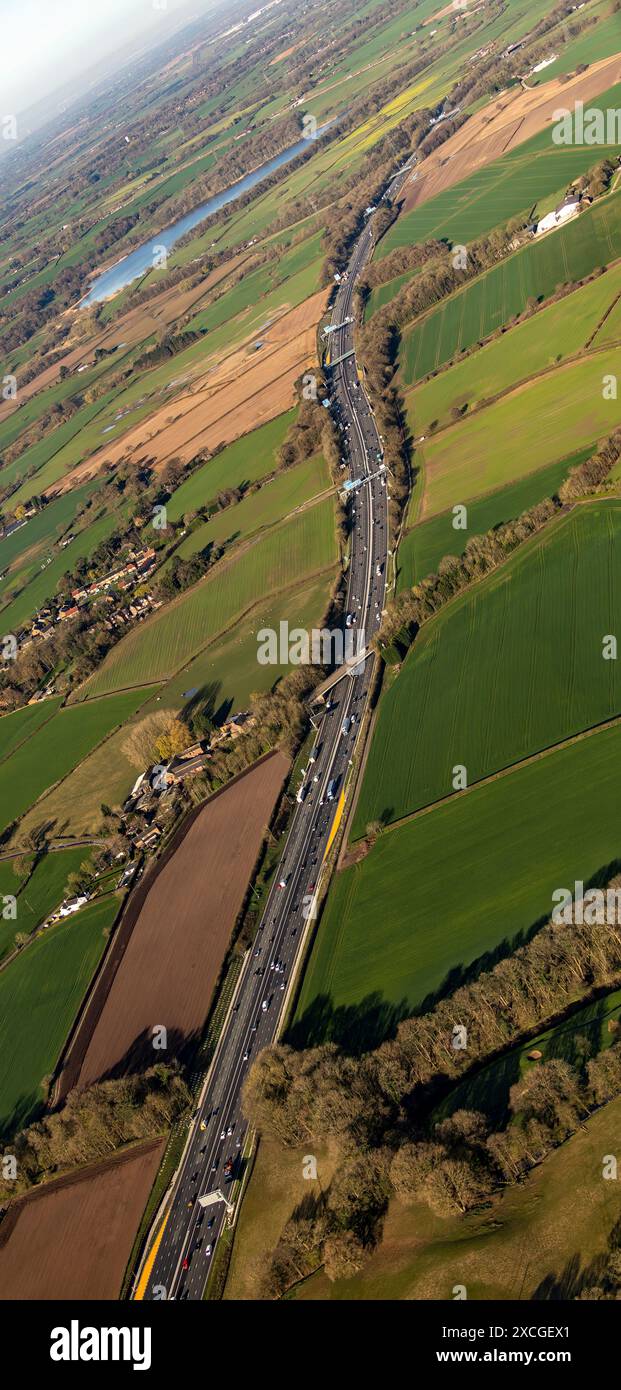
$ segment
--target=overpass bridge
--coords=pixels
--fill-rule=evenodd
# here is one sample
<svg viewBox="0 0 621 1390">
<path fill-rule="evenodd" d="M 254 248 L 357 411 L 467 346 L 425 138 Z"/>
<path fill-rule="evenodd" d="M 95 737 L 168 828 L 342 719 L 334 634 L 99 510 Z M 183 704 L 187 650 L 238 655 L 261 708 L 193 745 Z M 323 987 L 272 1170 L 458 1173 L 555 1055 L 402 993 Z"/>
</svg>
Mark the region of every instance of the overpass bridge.
<svg viewBox="0 0 621 1390">
<path fill-rule="evenodd" d="M 354 677 L 358 672 L 360 667 L 374 650 L 371 646 L 366 646 L 364 650 L 349 658 L 313 690 L 310 699 L 311 704 L 323 703 L 326 695 L 332 688 L 346 676 Z"/>
</svg>

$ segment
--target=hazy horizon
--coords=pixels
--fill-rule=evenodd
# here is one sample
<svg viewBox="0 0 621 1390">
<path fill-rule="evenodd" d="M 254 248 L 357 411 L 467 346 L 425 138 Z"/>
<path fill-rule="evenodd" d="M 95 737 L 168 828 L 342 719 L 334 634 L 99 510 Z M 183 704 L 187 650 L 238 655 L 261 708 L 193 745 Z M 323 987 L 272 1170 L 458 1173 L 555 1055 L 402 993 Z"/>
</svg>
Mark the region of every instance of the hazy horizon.
<svg viewBox="0 0 621 1390">
<path fill-rule="evenodd" d="M 133 47 L 142 42 L 148 47 L 166 39 L 180 23 L 199 18 L 217 6 L 218 0 L 167 0 L 161 9 L 157 0 L 105 0 L 101 7 L 86 7 L 83 0 L 0 0 L 0 14 L 5 40 L 0 51 L 0 114 L 17 116 L 49 99 L 74 80 L 84 91 L 89 69 L 99 67 L 127 47 Z"/>
</svg>

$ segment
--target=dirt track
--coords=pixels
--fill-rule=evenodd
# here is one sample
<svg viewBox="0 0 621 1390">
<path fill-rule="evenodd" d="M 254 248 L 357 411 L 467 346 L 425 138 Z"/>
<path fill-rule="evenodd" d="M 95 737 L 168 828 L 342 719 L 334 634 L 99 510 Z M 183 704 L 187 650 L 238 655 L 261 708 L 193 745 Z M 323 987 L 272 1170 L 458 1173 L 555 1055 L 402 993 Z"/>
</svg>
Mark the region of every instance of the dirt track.
<svg viewBox="0 0 621 1390">
<path fill-rule="evenodd" d="M 0 1300 L 111 1300 L 118 1299 L 132 1244 L 164 1150 L 164 1139 L 149 1140 L 109 1160 L 91 1165 L 75 1176 L 63 1177 L 44 1185 L 14 1202 L 0 1225 Z"/>
<path fill-rule="evenodd" d="M 119 1075 L 179 1054 L 202 1030 L 231 936 L 264 835 L 289 765 L 285 755 L 277 751 L 209 800 L 183 828 L 165 856 L 138 891 L 123 920 L 67 1056 L 58 1087 L 61 1098 L 75 1085 L 83 1087 L 107 1076 Z M 168 1035 L 168 1051 L 154 1051 L 152 1029 L 163 1024 Z"/>
<path fill-rule="evenodd" d="M 454 185 L 515 147 L 522 144 L 552 122 L 554 112 L 561 108 L 571 108 L 576 100 L 580 100 L 587 104 L 621 79 L 621 53 L 592 64 L 587 71 L 563 83 L 556 79 L 527 91 L 520 88 L 512 88 L 480 110 L 423 163 L 415 181 L 407 181 L 403 212 L 409 212 Z M 594 146 L 593 163 L 597 161 L 597 150 Z"/>
</svg>

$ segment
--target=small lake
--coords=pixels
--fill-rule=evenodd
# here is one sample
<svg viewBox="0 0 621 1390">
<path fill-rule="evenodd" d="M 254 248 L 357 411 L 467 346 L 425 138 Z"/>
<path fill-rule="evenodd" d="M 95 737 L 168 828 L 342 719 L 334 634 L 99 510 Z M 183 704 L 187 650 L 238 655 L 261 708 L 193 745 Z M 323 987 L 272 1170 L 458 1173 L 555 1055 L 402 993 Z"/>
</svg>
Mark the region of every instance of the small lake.
<svg viewBox="0 0 621 1390">
<path fill-rule="evenodd" d="M 189 231 L 211 215 L 237 199 L 283 165 L 293 160 L 309 148 L 309 138 L 303 138 L 251 173 L 196 208 L 168 227 L 160 231 L 96 278 L 87 294 L 81 301 L 81 307 L 104 301 L 153 268 L 155 251 L 164 246 L 168 252 Z M 327 129 L 326 125 L 317 130 L 317 139 Z"/>
</svg>

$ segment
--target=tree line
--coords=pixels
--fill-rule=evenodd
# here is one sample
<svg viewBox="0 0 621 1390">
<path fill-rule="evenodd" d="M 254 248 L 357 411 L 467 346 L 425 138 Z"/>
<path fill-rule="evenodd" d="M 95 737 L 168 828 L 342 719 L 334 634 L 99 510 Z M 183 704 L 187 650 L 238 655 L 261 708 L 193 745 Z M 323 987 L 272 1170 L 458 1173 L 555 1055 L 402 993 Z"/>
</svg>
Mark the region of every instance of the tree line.
<svg viewBox="0 0 621 1390">
<path fill-rule="evenodd" d="M 433 1119 L 434 1098 L 455 1081 L 517 1044 L 593 992 L 616 987 L 621 980 L 621 924 L 618 918 L 605 925 L 585 921 L 559 925 L 550 920 L 524 945 L 423 1014 L 400 1022 L 393 1037 L 363 1055 L 348 1055 L 331 1042 L 299 1052 L 284 1043 L 264 1050 L 252 1067 L 244 1093 L 245 1113 L 261 1133 L 273 1136 L 286 1147 L 328 1145 L 339 1159 L 334 1182 L 314 1212 L 297 1212 L 286 1227 L 267 1273 L 265 1291 L 273 1297 L 322 1262 L 330 1278 L 356 1272 L 377 1242 L 388 1199 L 425 1201 L 440 1214 L 463 1211 L 486 1200 L 502 1186 L 517 1180 L 576 1128 L 592 1110 L 621 1093 L 621 1042 L 592 1058 L 585 1038 L 578 1067 L 554 1060 L 532 1067 L 510 1091 L 508 1125 L 493 1134 L 484 1115 L 461 1110 L 436 1124 Z M 599 876 L 619 893 L 621 878 L 609 869 Z M 456 1026 L 468 1041 L 462 1050 L 454 1046 Z M 299 1268 L 300 1244 L 308 1249 L 309 1261 Z"/>
<path fill-rule="evenodd" d="M 16 1159 L 17 1174 L 13 1180 L 0 1177 L 0 1201 L 6 1202 L 36 1185 L 91 1162 L 108 1157 L 128 1143 L 165 1134 L 190 1105 L 191 1095 L 176 1064 L 159 1064 L 140 1074 L 99 1082 L 84 1090 L 71 1092 L 62 1108 L 18 1133 L 5 1151 Z"/>
<path fill-rule="evenodd" d="M 421 626 L 443 608 L 446 603 L 474 583 L 491 573 L 519 546 L 547 525 L 576 500 L 597 493 L 605 484 L 611 469 L 621 455 L 621 427 L 605 441 L 596 453 L 572 468 L 554 496 L 543 500 L 522 513 L 518 518 L 492 528 L 482 536 L 474 536 L 467 543 L 461 555 L 447 554 L 440 560 L 437 571 L 401 593 L 389 602 L 383 621 L 373 639 L 376 648 L 389 664 L 401 661 Z"/>
</svg>

